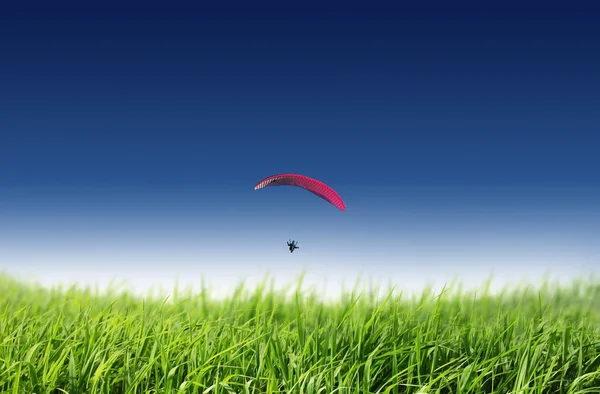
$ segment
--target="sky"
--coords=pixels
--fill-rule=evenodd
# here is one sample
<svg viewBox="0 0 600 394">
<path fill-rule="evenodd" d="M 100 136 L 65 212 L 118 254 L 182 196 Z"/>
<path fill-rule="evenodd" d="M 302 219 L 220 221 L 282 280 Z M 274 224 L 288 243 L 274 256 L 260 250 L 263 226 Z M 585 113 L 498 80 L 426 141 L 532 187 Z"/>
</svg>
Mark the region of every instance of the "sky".
<svg viewBox="0 0 600 394">
<path fill-rule="evenodd" d="M 509 282 L 550 271 L 560 278 L 600 271 L 600 32 L 595 9 L 577 5 L 514 6 L 506 5 L 389 5 L 248 3 L 244 4 L 110 5 L 4 2 L 0 7 L 0 239 L 0 271 L 45 283 L 128 279 L 137 288 L 169 284 L 177 277 L 194 284 L 203 275 L 220 290 L 242 278 L 261 278 L 268 272 L 285 280 L 304 270 L 316 281 L 327 277 L 333 284 L 359 273 L 415 288 L 432 281 L 441 283 L 453 275 L 474 283 L 493 273 Z M 338 192 L 348 207 L 344 213 L 299 187 L 252 189 L 259 180 L 277 173 L 299 173 L 321 180 Z M 298 240 L 300 249 L 290 254 L 285 244 L 289 238 Z"/>
</svg>

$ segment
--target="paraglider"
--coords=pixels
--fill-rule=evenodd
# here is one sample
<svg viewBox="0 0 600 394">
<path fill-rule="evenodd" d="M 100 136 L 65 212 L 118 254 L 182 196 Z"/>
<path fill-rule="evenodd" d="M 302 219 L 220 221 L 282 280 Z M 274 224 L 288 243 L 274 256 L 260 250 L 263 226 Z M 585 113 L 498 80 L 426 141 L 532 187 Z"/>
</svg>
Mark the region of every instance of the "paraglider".
<svg viewBox="0 0 600 394">
<path fill-rule="evenodd" d="M 298 186 L 314 194 L 328 202 L 342 211 L 346 210 L 345 204 L 341 197 L 330 187 L 324 183 L 312 178 L 303 175 L 295 174 L 278 174 L 266 178 L 257 183 L 254 189 L 256 190 L 273 186 Z"/>
<path fill-rule="evenodd" d="M 289 248 L 291 254 L 295 249 L 299 249 L 299 247 L 297 245 L 297 241 L 290 240 L 287 244 Z"/>
<path fill-rule="evenodd" d="M 346 211 L 346 205 L 340 196 L 330 187 L 324 183 L 312 178 L 298 174 L 291 174 L 278 174 L 266 178 L 257 183 L 254 188 L 256 190 L 273 186 L 295 186 L 300 187 L 323 199 L 342 211 Z M 291 254 L 295 249 L 299 249 L 297 241 L 289 240 L 287 244 Z"/>
</svg>

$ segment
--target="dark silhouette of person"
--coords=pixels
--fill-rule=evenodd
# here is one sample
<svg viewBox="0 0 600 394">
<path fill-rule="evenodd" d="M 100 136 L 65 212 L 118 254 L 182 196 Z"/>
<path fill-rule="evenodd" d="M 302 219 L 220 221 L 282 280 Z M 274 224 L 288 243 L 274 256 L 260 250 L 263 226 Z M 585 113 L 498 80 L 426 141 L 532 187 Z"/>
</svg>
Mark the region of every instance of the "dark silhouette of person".
<svg viewBox="0 0 600 394">
<path fill-rule="evenodd" d="M 299 249 L 300 248 L 296 245 L 299 244 L 295 241 L 291 240 L 287 242 L 287 245 L 289 248 L 291 254 L 295 249 Z"/>
</svg>

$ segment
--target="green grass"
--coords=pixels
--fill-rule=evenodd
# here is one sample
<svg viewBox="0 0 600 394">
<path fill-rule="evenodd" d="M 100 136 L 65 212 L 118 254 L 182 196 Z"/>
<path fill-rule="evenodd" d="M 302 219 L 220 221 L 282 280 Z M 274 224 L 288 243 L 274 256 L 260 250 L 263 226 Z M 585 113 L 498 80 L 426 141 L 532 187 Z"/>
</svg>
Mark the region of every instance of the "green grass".
<svg viewBox="0 0 600 394">
<path fill-rule="evenodd" d="M 143 299 L 124 293 L 97 293 L 91 289 L 67 288 L 46 289 L 0 275 L 0 393 L 111 393 L 418 393 L 600 393 L 600 283 L 591 279 L 581 280 L 560 288 L 547 284 L 536 289 L 516 289 L 494 296 L 482 289 L 477 297 L 459 288 L 436 296 L 426 290 L 421 297 L 403 297 L 395 293 L 381 299 L 370 293 L 347 293 L 335 304 L 322 303 L 315 294 L 297 292 L 290 295 L 265 285 L 249 293 L 240 288 L 231 298 L 221 301 L 211 300 L 208 294 L 180 293 L 168 300 Z"/>
</svg>

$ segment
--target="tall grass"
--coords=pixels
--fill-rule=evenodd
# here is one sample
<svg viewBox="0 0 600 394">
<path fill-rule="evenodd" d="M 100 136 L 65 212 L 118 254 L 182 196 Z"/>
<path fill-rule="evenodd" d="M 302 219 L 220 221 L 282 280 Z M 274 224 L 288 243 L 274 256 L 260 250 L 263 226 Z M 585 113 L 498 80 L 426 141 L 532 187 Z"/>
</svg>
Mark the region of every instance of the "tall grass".
<svg viewBox="0 0 600 394">
<path fill-rule="evenodd" d="M 290 295 L 263 285 L 250 292 L 240 287 L 232 297 L 217 302 L 206 293 L 177 293 L 171 299 L 141 298 L 125 293 L 101 293 L 75 287 L 47 289 L 0 275 L 0 393 L 113 393 L 395 393 L 600 393 L 600 282 L 582 279 L 560 289 L 549 284 L 536 289 L 511 290 L 495 296 L 483 291 L 478 296 L 460 289 L 436 295 L 425 290 L 421 297 L 406 297 L 393 293 L 378 299 L 373 292 L 348 292 L 335 304 L 324 303 L 314 294 L 298 291 Z"/>
</svg>

